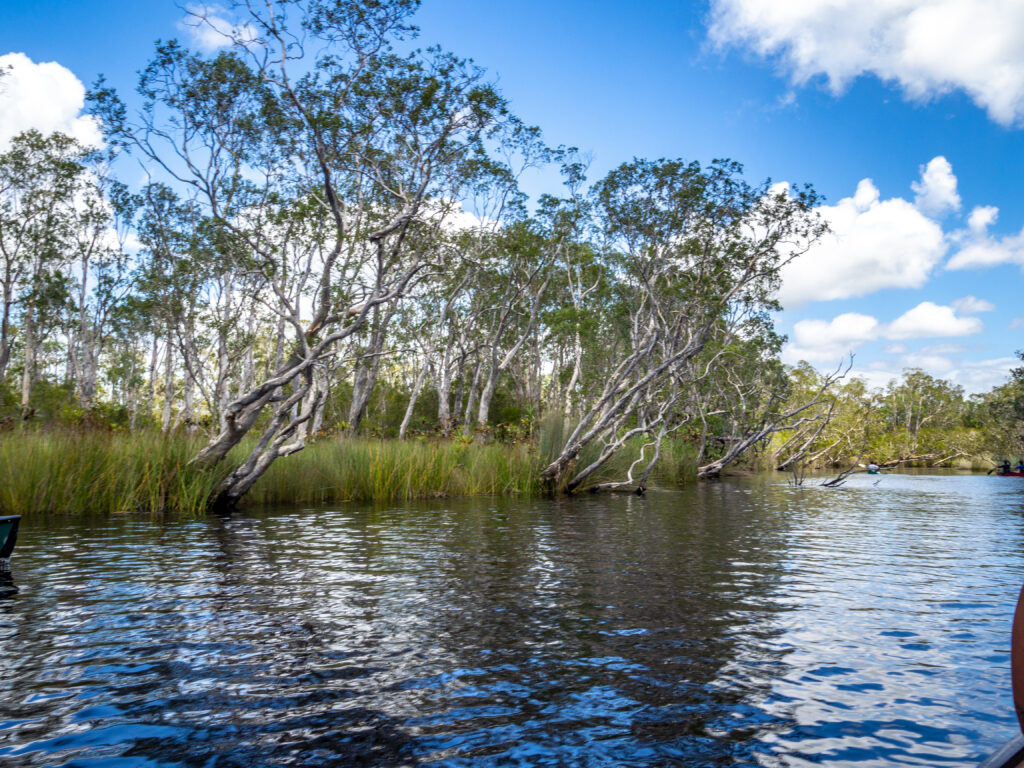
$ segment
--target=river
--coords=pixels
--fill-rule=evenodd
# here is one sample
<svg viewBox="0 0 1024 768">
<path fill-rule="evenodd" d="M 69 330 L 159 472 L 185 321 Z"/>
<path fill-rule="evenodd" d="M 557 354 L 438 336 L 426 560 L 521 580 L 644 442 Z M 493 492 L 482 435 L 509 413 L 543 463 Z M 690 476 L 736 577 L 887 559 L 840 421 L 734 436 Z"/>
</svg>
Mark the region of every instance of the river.
<svg viewBox="0 0 1024 768">
<path fill-rule="evenodd" d="M 950 474 L 855 475 L 844 488 L 790 487 L 782 476 L 725 480 L 639 498 L 457 499 L 379 508 L 359 506 L 251 511 L 223 519 L 155 521 L 131 516 L 89 519 L 26 518 L 9 574 L 0 576 L 0 764 L 7 766 L 727 766 L 971 766 L 1015 732 L 1009 680 L 1009 634 L 1014 604 L 1024 578 L 1024 479 Z"/>
</svg>

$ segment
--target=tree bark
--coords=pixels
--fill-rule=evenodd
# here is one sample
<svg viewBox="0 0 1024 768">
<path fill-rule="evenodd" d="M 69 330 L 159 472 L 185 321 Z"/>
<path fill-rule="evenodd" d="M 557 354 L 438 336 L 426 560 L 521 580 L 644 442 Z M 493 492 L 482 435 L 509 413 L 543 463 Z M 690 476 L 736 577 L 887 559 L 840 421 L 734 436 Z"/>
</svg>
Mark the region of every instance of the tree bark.
<svg viewBox="0 0 1024 768">
<path fill-rule="evenodd" d="M 419 371 L 411 391 L 410 398 L 402 421 L 400 426 L 398 435 L 399 439 L 404 439 L 406 432 L 411 421 L 416 403 L 422 387 L 429 371 L 430 364 L 429 357 L 425 357 L 423 364 Z"/>
<path fill-rule="evenodd" d="M 5 282 L 3 289 L 3 310 L 0 319 L 0 382 L 4 381 L 14 343 L 10 320 L 11 307 L 13 303 L 13 294 L 12 287 Z"/>
<path fill-rule="evenodd" d="M 392 304 L 382 313 L 375 307 L 374 312 L 374 322 L 368 347 L 364 355 L 356 362 L 353 377 L 353 391 L 348 420 L 349 425 L 348 430 L 350 434 L 354 434 L 367 414 L 369 403 L 376 386 L 387 336 L 387 331 L 396 306 Z"/>
<path fill-rule="evenodd" d="M 29 299 L 24 317 L 24 336 L 25 340 L 24 363 L 21 392 L 21 413 L 23 421 L 30 419 L 33 413 L 31 406 L 31 400 L 36 364 L 36 337 L 34 317 L 34 298 Z"/>
<path fill-rule="evenodd" d="M 169 433 L 172 425 L 172 404 L 175 392 L 173 352 L 174 346 L 171 334 L 169 333 L 165 343 L 164 366 L 164 399 L 161 417 L 161 429 L 164 434 Z"/>
</svg>

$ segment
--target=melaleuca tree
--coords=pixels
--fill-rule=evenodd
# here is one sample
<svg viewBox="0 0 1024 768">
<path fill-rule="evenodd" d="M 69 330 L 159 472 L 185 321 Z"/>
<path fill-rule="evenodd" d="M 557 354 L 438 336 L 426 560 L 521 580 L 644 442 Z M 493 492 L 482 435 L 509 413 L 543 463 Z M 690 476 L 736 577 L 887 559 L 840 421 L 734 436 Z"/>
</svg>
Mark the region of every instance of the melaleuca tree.
<svg viewBox="0 0 1024 768">
<path fill-rule="evenodd" d="M 772 329 L 767 317 L 760 316 L 724 344 L 709 344 L 717 347 L 707 364 L 697 358 L 702 376 L 693 378 L 709 393 L 700 406 L 714 414 L 715 431 L 708 435 L 708 420 L 700 412 L 702 428 L 701 445 L 706 446 L 710 437 L 716 444 L 716 455 L 704 464 L 698 459 L 698 477 L 714 476 L 748 452 L 756 454 L 769 453 L 774 435 L 781 433 L 787 435 L 786 442 L 776 450 L 772 463 L 779 469 L 801 460 L 809 447 L 831 420 L 840 383 L 850 371 L 852 363 L 840 364 L 833 372 L 806 377 L 794 377 L 779 360 L 782 340 Z"/>
<path fill-rule="evenodd" d="M 269 375 L 223 404 L 217 433 L 194 460 L 199 467 L 219 463 L 267 411 L 255 448 L 221 485 L 214 503 L 229 504 L 244 494 L 276 458 L 303 449 L 305 431 L 324 400 L 314 371 L 339 345 L 360 331 L 374 313 L 387 313 L 427 265 L 429 254 L 420 247 L 440 225 L 428 201 L 457 199 L 468 165 L 508 119 L 504 103 L 477 67 L 436 49 L 399 57 L 389 44 L 411 31 L 405 20 L 416 5 L 402 0 L 307 2 L 235 5 L 242 17 L 231 49 L 205 59 L 173 42 L 161 44 L 139 82 L 145 106 L 132 116 L 111 90 L 99 85 L 90 96 L 110 140 L 144 158 L 188 193 L 215 232 L 228 238 L 237 269 L 261 283 L 255 294 L 288 330 L 288 349 Z M 280 224 L 289 208 L 311 200 L 329 226 L 322 239 L 296 253 Z M 294 282 L 296 272 L 308 273 L 307 281 Z"/>
<path fill-rule="evenodd" d="M 544 321 L 548 336 L 548 342 L 555 357 L 551 408 L 560 408 L 565 418 L 572 418 L 580 401 L 577 390 L 585 386 L 583 379 L 584 348 L 597 352 L 596 334 L 600 315 L 596 300 L 608 285 L 599 252 L 589 240 L 592 224 L 592 205 L 584 190 L 587 166 L 572 150 L 564 156 L 561 168 L 564 196 L 545 195 L 540 198 L 537 217 L 544 229 L 552 254 L 553 295 L 560 298 L 545 308 Z"/>
<path fill-rule="evenodd" d="M 40 348 L 48 334 L 62 325 L 60 318 L 70 299 L 69 255 L 80 231 L 80 214 L 76 207 L 86 180 L 86 150 L 70 137 L 57 133 L 45 136 L 37 131 L 29 131 L 15 137 L 7 151 L 0 155 L 0 287 L 3 303 L 0 321 L 0 381 L 6 374 L 17 336 L 22 353 L 21 407 L 23 416 L 28 417 Z"/>
<path fill-rule="evenodd" d="M 68 273 L 72 286 L 66 335 L 68 367 L 79 405 L 86 413 L 93 408 L 98 392 L 101 360 L 105 352 L 114 316 L 130 292 L 130 256 L 125 246 L 140 199 L 130 192 L 125 185 L 112 177 L 101 153 L 91 153 L 90 162 L 84 173 L 80 175 L 67 251 Z"/>
<path fill-rule="evenodd" d="M 582 409 L 582 416 L 557 456 L 542 473 L 550 483 L 560 483 L 584 447 L 597 442 L 600 453 L 585 467 L 575 469 L 564 487 L 571 492 L 634 438 L 645 438 L 657 445 L 687 417 L 681 404 L 695 370 L 692 365 L 723 318 L 734 322 L 773 303 L 781 266 L 808 248 L 824 231 L 824 225 L 813 211 L 817 198 L 812 189 L 783 190 L 766 183 L 754 186 L 743 181 L 739 164 L 718 160 L 705 168 L 694 162 L 637 160 L 617 168 L 595 186 L 596 208 L 607 246 L 618 254 L 617 283 L 629 321 L 623 332 L 627 340 L 600 390 Z"/>
<path fill-rule="evenodd" d="M 1024 455 L 1024 365 L 1013 369 L 1007 382 L 983 396 L 976 410 L 979 422 L 988 437 L 988 448 L 1001 457 L 1011 456 L 1019 458 Z M 1017 357 L 1024 363 L 1024 352 L 1018 352 Z"/>
<path fill-rule="evenodd" d="M 909 460 L 919 457 L 935 458 L 947 449 L 936 441 L 936 432 L 952 429 L 961 424 L 965 406 L 962 388 L 949 382 L 933 377 L 920 369 L 906 369 L 900 381 L 890 381 L 881 400 L 879 409 L 884 431 L 891 443 L 887 453 L 896 455 L 898 459 Z"/>
</svg>

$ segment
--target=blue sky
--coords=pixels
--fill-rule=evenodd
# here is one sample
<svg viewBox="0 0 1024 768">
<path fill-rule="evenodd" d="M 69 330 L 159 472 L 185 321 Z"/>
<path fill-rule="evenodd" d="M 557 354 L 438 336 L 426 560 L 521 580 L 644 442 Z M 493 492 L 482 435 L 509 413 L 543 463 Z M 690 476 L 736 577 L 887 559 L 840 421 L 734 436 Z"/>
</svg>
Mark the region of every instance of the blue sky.
<svg viewBox="0 0 1024 768">
<path fill-rule="evenodd" d="M 453 0 L 426 0 L 417 16 L 421 45 L 437 43 L 489 69 L 521 118 L 541 127 L 550 144 L 575 145 L 592 156 L 592 179 L 632 157 L 732 158 L 744 163 L 751 178 L 813 183 L 824 196 L 836 235 L 793 266 L 787 275 L 778 327 L 792 339 L 785 355 L 830 368 L 846 351 L 856 351 L 856 371 L 878 386 L 910 365 L 981 392 L 1004 380 L 1016 349 L 1024 348 L 1024 308 L 1020 299 L 1024 258 L 1024 200 L 1019 192 L 1024 153 L 1024 6 L 1016 0 L 919 0 L 906 3 L 744 0 L 632 3 L 566 0 L 471 3 Z M 92 3 L 40 0 L 31 4 L 0 0 L 0 58 L 16 67 L 17 82 L 0 97 L 0 142 L 27 125 L 89 132 L 89 125 L 76 120 L 80 91 L 100 73 L 127 96 L 159 37 L 189 39 L 180 5 L 164 1 Z M 551 175 L 527 179 L 528 192 L 543 192 Z"/>
</svg>

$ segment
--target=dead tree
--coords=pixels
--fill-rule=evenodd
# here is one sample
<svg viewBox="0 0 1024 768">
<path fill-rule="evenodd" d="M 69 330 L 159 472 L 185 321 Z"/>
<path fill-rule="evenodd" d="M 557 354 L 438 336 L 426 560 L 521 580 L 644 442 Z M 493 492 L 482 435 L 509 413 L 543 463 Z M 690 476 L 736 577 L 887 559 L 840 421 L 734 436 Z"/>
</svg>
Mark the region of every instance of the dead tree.
<svg viewBox="0 0 1024 768">
<path fill-rule="evenodd" d="M 769 393 L 766 402 L 743 420 L 743 432 L 734 436 L 723 456 L 697 469 L 697 476 L 703 478 L 717 476 L 724 469 L 753 447 L 763 442 L 776 433 L 787 430 L 798 430 L 804 425 L 820 423 L 818 431 L 825 425 L 833 412 L 835 399 L 833 387 L 848 374 L 852 366 L 852 357 L 849 362 L 824 377 L 818 388 L 809 399 L 788 407 L 783 406 L 781 393 Z M 794 460 L 798 460 L 806 446 L 806 442 L 796 454 Z M 741 387 L 736 387 L 737 394 L 742 399 Z"/>
</svg>

